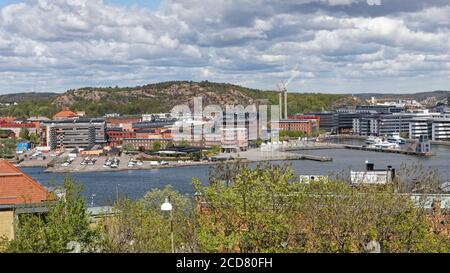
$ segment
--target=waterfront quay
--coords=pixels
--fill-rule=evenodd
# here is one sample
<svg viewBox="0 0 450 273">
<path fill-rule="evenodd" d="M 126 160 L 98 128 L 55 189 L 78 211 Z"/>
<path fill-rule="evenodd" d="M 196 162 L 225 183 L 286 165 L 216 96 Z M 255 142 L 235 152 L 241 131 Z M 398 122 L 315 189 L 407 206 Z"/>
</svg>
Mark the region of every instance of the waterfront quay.
<svg viewBox="0 0 450 273">
<path fill-rule="evenodd" d="M 417 156 L 431 156 L 435 154 L 431 152 L 418 152 L 409 150 L 401 149 L 376 148 L 362 145 L 353 145 L 340 143 L 318 142 L 310 142 L 308 143 L 304 143 L 301 145 L 287 145 L 280 148 L 283 152 L 288 152 L 310 150 L 315 150 L 338 149 L 348 149 L 364 151 L 372 152 L 393 153 L 406 155 Z M 343 137 L 343 139 L 353 139 L 348 137 Z M 361 138 L 353 138 L 354 139 L 361 140 Z M 319 161 L 329 161 L 327 160 L 316 160 Z M 314 158 L 310 160 L 315 160 Z"/>
<path fill-rule="evenodd" d="M 389 149 L 373 148 L 364 146 L 352 145 L 346 145 L 342 144 L 344 148 L 349 149 L 365 151 L 375 152 L 392 153 L 408 155 L 419 156 L 431 156 L 435 154 L 431 152 L 423 152 L 425 153 L 420 152 L 412 151 L 397 149 Z"/>
</svg>

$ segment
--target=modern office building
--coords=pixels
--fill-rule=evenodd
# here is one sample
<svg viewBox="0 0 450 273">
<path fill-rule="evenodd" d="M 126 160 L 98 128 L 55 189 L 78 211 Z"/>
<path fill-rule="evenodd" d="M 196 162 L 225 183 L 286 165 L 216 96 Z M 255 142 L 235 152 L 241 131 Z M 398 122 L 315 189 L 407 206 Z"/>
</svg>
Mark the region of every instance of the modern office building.
<svg viewBox="0 0 450 273">
<path fill-rule="evenodd" d="M 106 144 L 106 123 L 104 119 L 95 118 L 91 119 L 79 118 L 80 119 L 66 120 L 56 120 L 45 123 L 46 130 L 45 131 L 45 138 L 47 145 L 50 149 L 73 148 L 86 148 L 93 145 L 102 145 Z"/>
<path fill-rule="evenodd" d="M 432 119 L 426 118 L 413 118 L 410 123 L 409 134 L 409 138 L 414 139 L 418 139 L 422 136 L 426 136 L 432 139 Z"/>
<path fill-rule="evenodd" d="M 341 112 L 337 113 L 337 132 L 340 134 L 350 134 L 352 133 L 354 124 L 353 123 L 354 119 L 358 119 L 361 118 L 362 114 L 361 113 L 349 112 Z"/>
<path fill-rule="evenodd" d="M 449 141 L 450 139 L 450 119 L 448 118 L 434 118 L 432 124 L 432 140 L 441 141 Z"/>
<path fill-rule="evenodd" d="M 353 119 L 353 134 L 363 136 L 387 136 L 396 133 L 400 134 L 405 133 L 409 133 L 410 121 L 415 116 L 411 114 L 399 113 L 394 114 L 370 115 L 365 115 L 358 119 Z"/>
</svg>

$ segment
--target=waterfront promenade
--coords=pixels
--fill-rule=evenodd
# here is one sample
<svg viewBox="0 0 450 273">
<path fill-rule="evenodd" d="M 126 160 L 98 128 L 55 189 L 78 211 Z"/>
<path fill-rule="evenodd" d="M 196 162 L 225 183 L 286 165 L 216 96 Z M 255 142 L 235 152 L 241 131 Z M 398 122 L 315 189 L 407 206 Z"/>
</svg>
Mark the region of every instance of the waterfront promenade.
<svg viewBox="0 0 450 273">
<path fill-rule="evenodd" d="M 366 152 L 371 152 L 392 153 L 415 156 L 431 155 L 433 154 L 422 154 L 411 151 L 392 149 L 379 149 L 343 143 L 337 143 L 300 140 L 292 140 L 288 142 L 265 144 L 258 148 L 253 148 L 246 151 L 231 153 L 222 153 L 215 156 L 218 161 L 207 161 L 209 160 L 195 161 L 184 160 L 176 161 L 168 161 L 166 165 L 158 165 L 145 160 L 141 166 L 137 166 L 129 167 L 127 162 L 138 157 L 124 154 L 120 158 L 120 164 L 116 169 L 102 167 L 108 157 L 101 156 L 94 165 L 81 165 L 82 157 L 77 157 L 74 162 L 68 166 L 62 166 L 61 156 L 58 158 L 48 158 L 45 160 L 25 160 L 18 165 L 21 167 L 42 167 L 46 168 L 46 172 L 62 173 L 93 172 L 109 172 L 133 170 L 147 170 L 167 168 L 177 168 L 217 164 L 222 161 L 230 161 L 239 159 L 245 162 L 280 161 L 305 160 L 324 162 L 328 162 L 333 161 L 333 158 L 325 152 L 322 156 L 314 155 L 305 151 L 312 150 L 328 150 L 345 149 L 358 150 Z M 55 162 L 52 167 L 47 167 L 51 161 Z M 344 138 L 342 139 L 356 139 L 354 138 Z M 360 140 L 363 138 L 356 138 Z"/>
</svg>

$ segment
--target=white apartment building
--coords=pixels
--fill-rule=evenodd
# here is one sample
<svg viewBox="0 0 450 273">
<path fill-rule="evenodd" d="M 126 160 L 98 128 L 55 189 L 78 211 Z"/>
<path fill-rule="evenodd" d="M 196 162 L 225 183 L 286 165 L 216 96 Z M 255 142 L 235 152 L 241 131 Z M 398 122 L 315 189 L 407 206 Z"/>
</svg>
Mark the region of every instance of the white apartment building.
<svg viewBox="0 0 450 273">
<path fill-rule="evenodd" d="M 432 125 L 432 140 L 443 141 L 449 141 L 450 139 L 450 119 L 448 118 L 438 118 L 433 120 Z"/>
<path fill-rule="evenodd" d="M 441 117 L 425 118 L 415 119 L 411 121 L 410 126 L 409 135 L 410 133 L 410 138 L 417 139 L 422 135 L 427 135 L 431 140 L 440 141 L 450 141 L 450 118 L 446 115 L 442 115 Z"/>
<path fill-rule="evenodd" d="M 409 138 L 414 139 L 419 139 L 420 135 L 425 135 L 430 136 L 432 133 L 432 119 L 422 118 L 415 118 L 417 119 L 412 119 L 409 124 Z"/>
<path fill-rule="evenodd" d="M 231 152 L 247 150 L 248 148 L 248 136 L 247 129 L 245 128 L 222 128 L 222 134 L 221 149 L 225 152 Z"/>
</svg>

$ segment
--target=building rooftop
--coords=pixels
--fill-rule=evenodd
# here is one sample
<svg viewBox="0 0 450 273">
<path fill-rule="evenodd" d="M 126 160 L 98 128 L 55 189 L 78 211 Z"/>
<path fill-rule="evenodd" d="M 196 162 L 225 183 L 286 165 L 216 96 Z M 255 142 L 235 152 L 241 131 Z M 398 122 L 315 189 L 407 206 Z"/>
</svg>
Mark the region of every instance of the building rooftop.
<svg viewBox="0 0 450 273">
<path fill-rule="evenodd" d="M 103 123 L 106 121 L 102 118 L 77 118 L 79 119 L 67 120 L 53 120 L 45 122 L 43 122 L 47 125 L 52 124 L 68 124 L 91 123 Z"/>
<path fill-rule="evenodd" d="M 67 108 L 64 108 L 64 109 L 53 116 L 53 119 L 57 119 L 72 118 L 78 117 L 80 116 L 76 113 L 69 110 L 71 109 Z"/>
<path fill-rule="evenodd" d="M 31 204 L 35 203 L 39 203 L 47 200 L 52 199 L 50 193 L 41 185 L 36 181 L 5 160 L 0 160 L 0 205 L 13 205 L 29 203 Z"/>
</svg>

